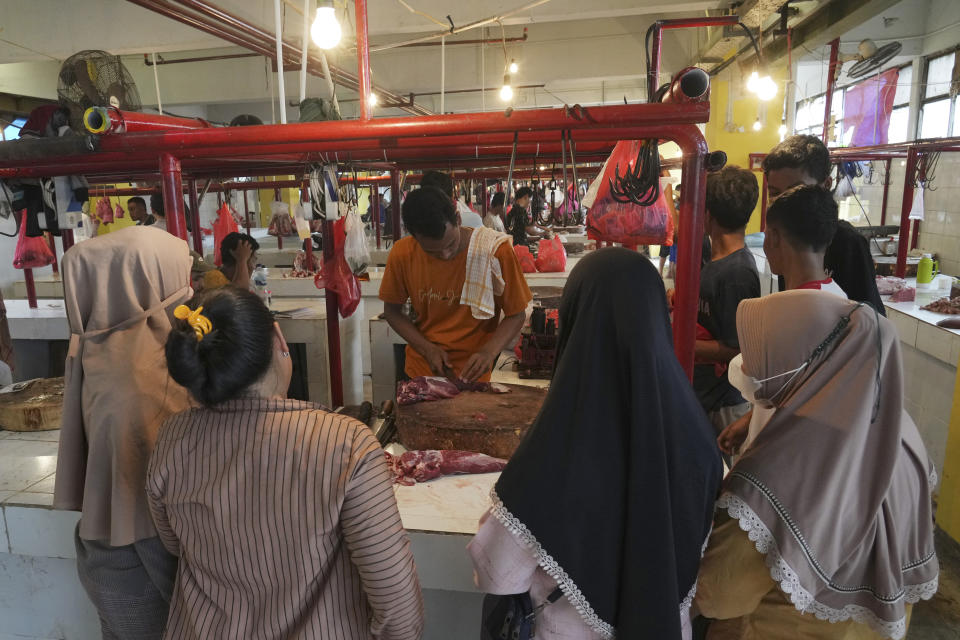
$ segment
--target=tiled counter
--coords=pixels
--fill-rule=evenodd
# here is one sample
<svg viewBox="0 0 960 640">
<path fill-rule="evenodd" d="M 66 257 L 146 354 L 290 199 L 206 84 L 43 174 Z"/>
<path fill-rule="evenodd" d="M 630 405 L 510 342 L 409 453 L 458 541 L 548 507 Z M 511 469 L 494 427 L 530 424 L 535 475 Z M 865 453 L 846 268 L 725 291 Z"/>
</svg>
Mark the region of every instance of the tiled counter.
<svg viewBox="0 0 960 640">
<path fill-rule="evenodd" d="M 100 636 L 96 614 L 77 578 L 73 534 L 79 513 L 51 510 L 58 431 L 19 434 L 0 430 L 0 639 L 28 640 L 98 640 Z M 499 474 L 449 477 L 410 487 L 395 485 L 395 493 L 403 524 L 408 530 L 425 599 L 427 620 L 426 640 L 476 637 L 482 597 L 473 584 L 471 563 L 465 549 L 489 503 L 489 491 Z"/>
</svg>

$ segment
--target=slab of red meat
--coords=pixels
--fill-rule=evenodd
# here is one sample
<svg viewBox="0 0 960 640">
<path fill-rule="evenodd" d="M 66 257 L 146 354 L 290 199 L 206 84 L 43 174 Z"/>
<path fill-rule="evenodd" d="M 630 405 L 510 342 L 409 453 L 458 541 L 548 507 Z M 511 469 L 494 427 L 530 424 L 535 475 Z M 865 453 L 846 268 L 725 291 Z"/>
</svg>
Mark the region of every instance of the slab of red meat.
<svg viewBox="0 0 960 640">
<path fill-rule="evenodd" d="M 418 482 L 423 482 L 446 475 L 487 473 L 500 471 L 507 465 L 505 460 L 474 452 L 457 450 L 415 450 L 406 452 L 397 457 L 385 452 L 387 461 L 394 475 L 394 482 L 410 486 Z"/>
<path fill-rule="evenodd" d="M 451 398 L 463 391 L 500 393 L 509 393 L 509 388 L 501 384 L 484 382 L 467 382 L 440 377 L 418 377 L 398 384 L 397 399 L 398 404 L 405 405 Z"/>
</svg>

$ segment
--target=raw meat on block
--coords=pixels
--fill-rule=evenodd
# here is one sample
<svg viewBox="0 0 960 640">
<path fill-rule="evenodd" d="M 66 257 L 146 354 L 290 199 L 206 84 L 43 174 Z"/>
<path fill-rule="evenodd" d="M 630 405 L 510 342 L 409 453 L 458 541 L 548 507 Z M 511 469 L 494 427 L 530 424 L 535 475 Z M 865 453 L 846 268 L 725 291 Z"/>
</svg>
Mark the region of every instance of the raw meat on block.
<svg viewBox="0 0 960 640">
<path fill-rule="evenodd" d="M 501 471 L 508 461 L 474 452 L 457 450 L 415 450 L 406 452 L 397 457 L 385 452 L 386 459 L 394 476 L 394 483 L 411 486 L 419 482 L 425 482 L 438 477 L 447 475 L 487 473 Z"/>
<path fill-rule="evenodd" d="M 510 389 L 502 384 L 482 382 L 467 382 L 442 377 L 422 376 L 398 383 L 397 394 L 397 402 L 401 405 L 409 405 L 413 404 L 451 398 L 463 391 L 498 393 L 509 393 Z"/>
</svg>

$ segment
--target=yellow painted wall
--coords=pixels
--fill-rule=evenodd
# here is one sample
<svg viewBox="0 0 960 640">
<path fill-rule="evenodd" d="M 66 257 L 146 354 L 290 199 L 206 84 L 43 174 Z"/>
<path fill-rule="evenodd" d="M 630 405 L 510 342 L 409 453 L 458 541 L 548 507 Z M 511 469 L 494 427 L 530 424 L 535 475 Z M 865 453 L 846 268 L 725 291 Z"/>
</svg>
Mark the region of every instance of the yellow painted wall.
<svg viewBox="0 0 960 640">
<path fill-rule="evenodd" d="M 260 227 L 268 227 L 272 215 L 270 205 L 274 200 L 274 189 L 265 189 L 258 192 L 260 208 Z M 290 207 L 291 213 L 300 200 L 300 190 L 296 188 L 280 189 L 281 201 L 287 203 Z M 272 176 L 262 178 L 265 180 L 292 180 L 295 176 Z"/>
<path fill-rule="evenodd" d="M 937 524 L 956 541 L 960 541 L 960 374 L 956 380 L 944 462 L 943 473 L 939 493 L 936 517 Z"/>
<path fill-rule="evenodd" d="M 137 224 L 129 217 L 127 201 L 133 196 L 116 196 L 106 198 L 110 203 L 111 210 L 115 210 L 116 205 L 120 204 L 125 213 L 124 217 L 112 223 L 101 224 L 98 231 L 98 235 L 103 235 L 112 231 Z M 91 189 L 89 201 L 89 212 L 92 216 L 96 214 L 98 202 L 104 197 L 96 197 L 97 187 Z M 109 186 L 116 188 L 128 188 L 134 186 L 129 183 L 119 183 Z M 141 196 L 147 204 L 149 210 L 149 196 Z"/>
<path fill-rule="evenodd" d="M 710 151 L 721 150 L 726 152 L 728 165 L 749 166 L 749 153 L 766 153 L 780 141 L 779 129 L 783 117 L 784 91 L 787 67 L 770 69 L 771 76 L 777 83 L 780 90 L 777 96 L 766 104 L 766 114 L 761 131 L 754 131 L 753 126 L 760 112 L 760 100 L 746 90 L 745 81 L 737 68 L 732 67 L 712 80 L 710 99 L 711 103 L 710 121 L 705 126 L 705 135 Z M 762 195 L 747 227 L 747 234 L 760 231 L 760 208 Z M 728 101 L 733 100 L 732 128 L 727 121 Z M 758 179 L 762 188 L 762 175 L 756 171 Z"/>
</svg>

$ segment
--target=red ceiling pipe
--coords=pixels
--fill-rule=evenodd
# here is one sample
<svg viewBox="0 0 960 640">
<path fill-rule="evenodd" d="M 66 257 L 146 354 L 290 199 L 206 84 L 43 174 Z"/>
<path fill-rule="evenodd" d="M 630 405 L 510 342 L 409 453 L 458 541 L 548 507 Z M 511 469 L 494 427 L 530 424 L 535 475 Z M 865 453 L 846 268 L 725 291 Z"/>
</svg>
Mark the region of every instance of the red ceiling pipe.
<svg viewBox="0 0 960 640">
<path fill-rule="evenodd" d="M 111 107 L 91 107 L 84 112 L 83 123 L 88 132 L 97 135 L 151 131 L 162 131 L 207 128 L 213 127 L 211 123 L 201 119 L 185 118 L 138 112 L 124 111 Z"/>
<path fill-rule="evenodd" d="M 647 88 L 647 101 L 651 102 L 659 87 L 659 74 L 662 45 L 662 30 L 671 29 L 718 26 L 732 26 L 739 23 L 739 16 L 731 15 L 705 18 L 658 20 L 651 26 L 652 32 L 652 45 L 650 55 L 650 67 Z"/>
<path fill-rule="evenodd" d="M 23 270 L 29 308 L 34 309 L 38 308 L 35 282 L 32 268 L 25 268 Z"/>
<path fill-rule="evenodd" d="M 181 169 L 179 161 L 170 154 L 163 154 L 160 159 L 160 170 L 162 178 L 162 189 L 167 231 L 186 242 L 187 236 L 184 213 L 183 200 L 183 189 L 181 177 Z"/>
<path fill-rule="evenodd" d="M 192 179 L 188 181 L 188 192 L 191 212 L 193 249 L 198 253 L 203 255 L 203 234 L 200 221 L 199 204 L 196 181 Z"/>
<path fill-rule="evenodd" d="M 358 91 L 360 98 L 360 121 L 369 121 L 372 117 L 372 107 L 370 103 L 371 87 L 372 87 L 370 70 L 367 5 L 366 0 L 355 0 L 355 14 L 357 38 L 357 48 L 359 87 Z"/>
<path fill-rule="evenodd" d="M 910 240 L 910 223 L 909 214 L 912 207 L 914 196 L 915 182 L 919 157 L 919 153 L 916 147 L 910 147 L 906 161 L 905 176 L 900 222 L 900 231 L 895 275 L 900 278 L 905 278 L 907 256 Z"/>
<path fill-rule="evenodd" d="M 824 116 L 822 134 L 822 140 L 825 145 L 829 145 L 829 129 L 832 106 L 833 96 L 836 86 L 838 71 L 839 46 L 840 42 L 839 37 L 830 42 L 830 54 L 828 71 L 827 88 L 825 96 Z"/>
<path fill-rule="evenodd" d="M 391 201 L 390 199 L 392 218 L 392 240 L 394 243 L 401 238 L 401 180 L 399 170 L 395 170 L 391 172 Z"/>
<path fill-rule="evenodd" d="M 682 103 L 699 102 L 709 100 L 710 78 L 708 73 L 702 69 L 692 66 L 684 69 L 675 76 L 661 100 L 666 103 Z"/>
</svg>

